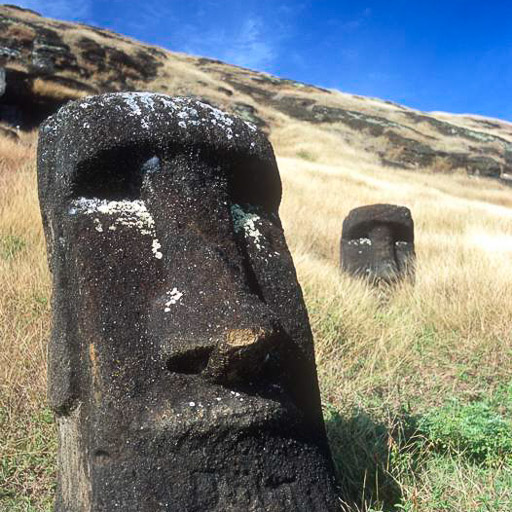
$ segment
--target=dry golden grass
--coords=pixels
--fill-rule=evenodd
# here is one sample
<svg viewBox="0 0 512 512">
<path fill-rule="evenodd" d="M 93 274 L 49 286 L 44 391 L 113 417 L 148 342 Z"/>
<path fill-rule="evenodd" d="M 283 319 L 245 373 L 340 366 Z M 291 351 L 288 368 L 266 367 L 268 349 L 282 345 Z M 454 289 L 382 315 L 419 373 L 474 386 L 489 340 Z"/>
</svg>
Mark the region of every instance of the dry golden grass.
<svg viewBox="0 0 512 512">
<path fill-rule="evenodd" d="M 0 457 L 2 461 L 0 472 L 0 510 L 41 510 L 50 500 L 53 483 L 53 456 L 55 449 L 53 427 L 45 413 L 46 347 L 49 331 L 50 312 L 49 307 L 50 283 L 47 267 L 35 183 L 35 134 L 31 134 L 18 143 L 0 140 L 0 429 L 2 433 L 0 441 Z"/>
<path fill-rule="evenodd" d="M 50 99 L 64 101 L 78 99 L 85 96 L 87 93 L 53 82 L 49 82 L 41 78 L 36 78 L 32 84 L 32 91 L 34 95 Z"/>
<path fill-rule="evenodd" d="M 354 167 L 350 160 L 340 162 L 338 167 L 283 158 L 279 162 L 284 184 L 282 219 L 308 301 L 315 304 L 320 313 L 311 318 L 315 327 L 318 322 L 317 349 L 321 371 L 323 388 L 330 403 L 351 401 L 355 395 L 369 393 L 378 379 L 389 389 L 407 386 L 408 379 L 413 387 L 409 392 L 423 394 L 429 386 L 434 389 L 444 386 L 448 392 L 460 368 L 471 360 L 475 370 L 480 366 L 499 383 L 506 373 L 510 378 L 512 340 L 510 336 L 510 312 L 512 305 L 509 291 L 512 285 L 512 201 L 509 189 L 489 181 L 474 181 L 456 176 L 403 173 L 371 165 Z M 411 207 L 415 221 L 418 262 L 416 285 L 402 287 L 388 297 L 340 274 L 338 270 L 338 247 L 343 218 L 353 207 L 384 201 Z M 323 332 L 325 316 L 336 309 L 337 320 L 328 340 Z M 418 346 L 426 332 L 435 331 L 436 345 Z M 357 379 L 347 379 L 340 390 L 340 376 L 353 374 L 357 366 Z M 431 398 L 433 402 L 443 399 L 443 395 L 434 394 Z M 413 378 L 417 371 L 422 373 L 421 383 Z M 455 185 L 458 193 L 446 192 Z M 443 368 L 440 381 L 440 364 Z"/>
<path fill-rule="evenodd" d="M 491 181 L 463 176 L 399 171 L 378 166 L 371 156 L 363 156 L 334 133 L 299 123 L 280 124 L 273 133 L 284 189 L 281 216 L 304 291 L 315 336 L 319 374 L 329 433 L 337 457 L 345 461 L 342 478 L 345 489 L 361 489 L 357 508 L 370 511 L 402 500 L 410 511 L 481 510 L 481 496 L 488 495 L 498 503 L 493 510 L 507 511 L 511 496 L 492 490 L 507 471 L 506 467 L 491 473 L 456 462 L 426 458 L 420 467 L 400 461 L 411 452 L 408 441 L 402 446 L 392 434 L 402 428 L 403 410 L 416 414 L 442 403 L 450 396 L 470 398 L 492 390 L 511 380 L 512 199 L 510 189 Z M 0 510 L 49 510 L 53 482 L 55 439 L 50 417 L 45 408 L 46 343 L 48 338 L 50 283 L 37 200 L 35 180 L 35 134 L 29 134 L 19 142 L 0 140 L 0 423 L 2 429 L 0 478 L 6 490 L 0 493 Z M 338 246 L 343 218 L 354 207 L 375 202 L 389 202 L 410 206 L 415 221 L 418 262 L 416 286 L 402 285 L 393 292 L 371 289 L 364 283 L 338 273 Z M 442 495 L 452 508 L 439 508 L 437 498 L 442 483 Z M 377 477 L 373 463 L 385 478 Z"/>
<path fill-rule="evenodd" d="M 453 461 L 434 457 L 407 441 L 395 441 L 396 432 L 406 428 L 409 415 L 419 415 L 454 398 L 470 402 L 512 383 L 512 297 L 512 198 L 510 188 L 489 180 L 471 178 L 460 174 L 416 173 L 384 168 L 344 147 L 342 142 L 332 146 L 332 136 L 299 139 L 300 131 L 290 126 L 274 135 L 277 154 L 293 155 L 295 149 L 306 150 L 307 159 L 279 157 L 279 165 L 284 187 L 281 217 L 305 295 L 316 342 L 316 355 L 328 429 L 334 452 L 341 465 L 341 479 L 348 496 L 359 493 L 357 510 L 377 510 L 398 502 L 411 511 L 463 510 L 480 511 L 487 501 L 500 511 L 512 509 L 511 468 L 485 471 L 461 460 Z M 339 273 L 339 243 L 343 218 L 354 207 L 383 201 L 411 207 L 415 221 L 418 264 L 415 286 L 403 285 L 394 291 L 376 290 Z M 342 420 L 330 416 L 331 407 L 341 412 Z"/>
</svg>

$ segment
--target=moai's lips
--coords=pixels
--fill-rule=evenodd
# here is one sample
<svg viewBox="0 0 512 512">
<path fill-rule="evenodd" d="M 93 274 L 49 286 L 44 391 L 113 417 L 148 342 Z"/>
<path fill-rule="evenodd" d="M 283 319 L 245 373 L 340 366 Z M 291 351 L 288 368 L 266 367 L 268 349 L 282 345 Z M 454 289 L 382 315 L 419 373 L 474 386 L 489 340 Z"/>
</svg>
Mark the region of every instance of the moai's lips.
<svg viewBox="0 0 512 512">
<path fill-rule="evenodd" d="M 409 208 L 394 205 L 378 204 L 357 208 L 351 211 L 344 221 L 340 249 L 341 265 L 343 270 L 355 276 L 364 277 L 377 284 L 382 283 L 391 284 L 406 278 L 414 280 L 414 226 Z"/>
<path fill-rule="evenodd" d="M 255 127 L 195 100 L 140 93 L 126 93 L 87 98 L 67 105 L 41 127 L 38 153 L 39 193 L 54 285 L 53 332 L 49 350 L 49 396 L 59 424 L 59 481 L 56 510 L 60 512 L 119 510 L 145 512 L 161 510 L 199 511 L 256 510 L 332 512 L 339 509 L 334 475 L 323 424 L 311 334 L 302 297 L 277 213 L 282 189 L 271 145 Z"/>
<path fill-rule="evenodd" d="M 153 407 L 144 407 L 130 426 L 135 437 L 142 431 L 152 430 L 156 435 L 172 433 L 174 439 L 177 440 L 189 435 L 192 429 L 197 435 L 205 435 L 213 433 L 217 435 L 231 431 L 235 427 L 240 436 L 245 431 L 254 431 L 254 429 L 284 429 L 290 438 L 300 438 L 304 436 L 304 415 L 284 394 L 283 389 L 273 389 L 276 398 L 262 397 L 255 394 L 214 384 L 213 383 L 205 394 L 200 383 L 191 379 L 170 379 L 173 384 L 179 383 L 182 390 L 186 390 L 186 397 L 182 395 L 180 400 L 173 399 L 166 403 L 160 402 Z"/>
</svg>

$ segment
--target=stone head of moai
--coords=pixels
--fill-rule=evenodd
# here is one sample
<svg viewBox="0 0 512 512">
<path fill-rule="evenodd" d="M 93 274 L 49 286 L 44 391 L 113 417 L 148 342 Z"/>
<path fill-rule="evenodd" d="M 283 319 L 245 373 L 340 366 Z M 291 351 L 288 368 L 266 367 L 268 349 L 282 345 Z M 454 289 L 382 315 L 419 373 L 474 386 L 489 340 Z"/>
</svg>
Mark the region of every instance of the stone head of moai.
<svg viewBox="0 0 512 512">
<path fill-rule="evenodd" d="M 390 284 L 405 279 L 413 280 L 415 255 L 414 244 L 414 225 L 410 210 L 406 207 L 387 204 L 376 204 L 361 207 L 351 210 L 343 223 L 341 243 L 341 265 L 343 270 L 352 275 L 366 278 L 375 283 L 385 283 Z"/>
<path fill-rule="evenodd" d="M 68 104 L 41 127 L 38 156 L 39 194 L 53 284 L 53 328 L 49 351 L 49 399 L 57 417 L 59 436 L 59 480 L 56 505 L 58 511 L 283 511 L 338 511 L 337 491 L 322 418 L 311 333 L 304 303 L 278 215 L 282 187 L 272 149 L 265 137 L 253 126 L 196 100 L 144 93 L 100 95 Z"/>
</svg>

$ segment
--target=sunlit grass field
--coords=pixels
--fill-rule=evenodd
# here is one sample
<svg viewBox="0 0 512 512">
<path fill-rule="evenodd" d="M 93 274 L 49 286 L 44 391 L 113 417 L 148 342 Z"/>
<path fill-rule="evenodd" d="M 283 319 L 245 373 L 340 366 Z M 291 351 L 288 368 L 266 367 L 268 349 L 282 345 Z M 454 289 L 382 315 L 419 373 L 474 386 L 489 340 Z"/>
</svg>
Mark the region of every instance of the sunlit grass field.
<svg viewBox="0 0 512 512">
<path fill-rule="evenodd" d="M 315 337 L 316 354 L 327 428 L 348 511 L 511 511 L 512 505 L 512 189 L 491 180 L 468 178 L 463 172 L 451 174 L 387 169 L 337 140 L 334 134 L 299 125 L 278 126 L 272 135 L 283 182 L 281 216 L 303 289 Z M 35 177 L 36 133 L 23 135 L 21 143 L 0 139 L 0 511 L 50 511 L 55 475 L 55 426 L 45 403 L 46 346 L 50 325 L 50 281 L 39 214 Z M 417 272 L 415 285 L 403 285 L 394 289 L 374 289 L 340 274 L 338 252 L 342 221 L 350 209 L 360 205 L 385 202 L 408 206 L 412 210 L 416 231 Z"/>
</svg>

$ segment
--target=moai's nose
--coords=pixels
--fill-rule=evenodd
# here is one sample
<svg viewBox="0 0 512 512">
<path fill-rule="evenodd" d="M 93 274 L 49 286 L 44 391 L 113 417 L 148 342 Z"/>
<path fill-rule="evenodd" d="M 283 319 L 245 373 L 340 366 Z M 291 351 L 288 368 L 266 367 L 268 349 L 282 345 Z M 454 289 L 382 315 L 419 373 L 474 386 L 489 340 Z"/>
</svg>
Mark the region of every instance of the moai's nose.
<svg viewBox="0 0 512 512">
<path fill-rule="evenodd" d="M 153 157 L 144 164 L 142 170 L 144 174 L 141 195 L 154 220 L 156 239 L 155 246 L 158 252 L 166 291 L 156 300 L 154 334 L 160 341 L 168 369 L 173 373 L 201 374 L 210 380 L 223 384 L 242 383 L 248 381 L 276 363 L 286 345 L 286 337 L 277 319 L 258 295 L 257 286 L 250 274 L 243 250 L 239 246 L 233 226 L 228 197 L 223 197 L 223 183 L 212 179 L 216 172 L 209 163 L 186 155 L 174 157 L 168 160 Z M 211 193 L 212 182 L 218 189 L 216 194 Z M 194 331 L 194 341 L 190 341 L 190 331 Z"/>
<path fill-rule="evenodd" d="M 259 327 L 229 330 L 222 341 L 217 345 L 211 354 L 204 375 L 211 380 L 223 384 L 234 385 L 248 381 L 265 371 L 265 368 L 269 368 L 281 358 L 280 349 L 284 349 L 284 338 L 278 328 L 268 328 Z"/>
<path fill-rule="evenodd" d="M 369 239 L 371 240 L 372 252 L 370 274 L 374 276 L 374 280 L 389 283 L 393 282 L 397 278 L 398 268 L 395 252 L 395 237 L 391 226 L 384 224 L 378 224 L 369 231 Z"/>
<path fill-rule="evenodd" d="M 210 346 L 206 344 L 202 346 L 178 346 L 172 350 L 167 361 L 167 369 L 173 373 L 188 374 L 200 374 L 207 380 L 230 387 L 250 382 L 263 373 L 271 373 L 280 367 L 288 347 L 287 339 L 279 327 L 265 327 L 259 326 L 251 328 L 237 328 L 229 329 L 218 338 L 216 346 Z"/>
</svg>

